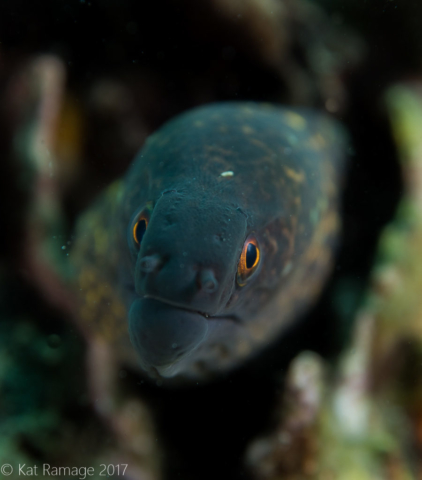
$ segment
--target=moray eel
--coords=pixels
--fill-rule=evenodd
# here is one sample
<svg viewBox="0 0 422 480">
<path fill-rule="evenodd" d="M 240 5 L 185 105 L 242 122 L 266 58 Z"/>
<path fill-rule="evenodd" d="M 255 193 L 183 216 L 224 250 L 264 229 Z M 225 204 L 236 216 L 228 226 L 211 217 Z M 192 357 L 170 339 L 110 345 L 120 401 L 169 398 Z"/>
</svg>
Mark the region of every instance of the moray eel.
<svg viewBox="0 0 422 480">
<path fill-rule="evenodd" d="M 209 378 L 238 366 L 277 339 L 291 322 L 298 318 L 316 297 L 328 273 L 339 228 L 338 204 L 339 186 L 344 163 L 345 135 L 337 123 L 324 115 L 305 109 L 284 108 L 253 103 L 229 102 L 200 107 L 176 117 L 150 136 L 123 179 L 111 186 L 79 223 L 72 255 L 81 299 L 79 318 L 90 334 L 112 346 L 118 358 L 153 375 L 199 379 Z"/>
</svg>

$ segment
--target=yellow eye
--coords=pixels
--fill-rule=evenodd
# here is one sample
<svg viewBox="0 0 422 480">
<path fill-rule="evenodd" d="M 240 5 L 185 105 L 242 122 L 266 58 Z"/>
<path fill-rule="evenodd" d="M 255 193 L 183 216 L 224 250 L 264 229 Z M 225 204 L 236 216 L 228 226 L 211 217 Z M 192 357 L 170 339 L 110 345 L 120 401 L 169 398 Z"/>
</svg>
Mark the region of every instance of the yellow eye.
<svg viewBox="0 0 422 480">
<path fill-rule="evenodd" d="M 139 246 L 146 231 L 148 224 L 148 215 L 144 212 L 142 212 L 135 224 L 134 224 L 132 232 L 133 234 L 133 238 L 137 246 Z"/>
<path fill-rule="evenodd" d="M 244 244 L 242 252 L 240 258 L 238 266 L 237 277 L 237 282 L 240 286 L 244 286 L 247 281 L 256 270 L 259 264 L 260 260 L 260 250 L 258 242 L 256 238 L 251 235 L 247 239 Z"/>
</svg>

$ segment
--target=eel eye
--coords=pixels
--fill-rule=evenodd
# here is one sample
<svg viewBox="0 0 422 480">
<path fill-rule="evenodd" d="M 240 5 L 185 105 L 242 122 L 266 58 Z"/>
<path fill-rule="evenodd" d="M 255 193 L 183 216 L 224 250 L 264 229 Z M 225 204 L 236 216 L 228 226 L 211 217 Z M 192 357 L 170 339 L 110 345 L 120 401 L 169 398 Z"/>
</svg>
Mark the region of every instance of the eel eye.
<svg viewBox="0 0 422 480">
<path fill-rule="evenodd" d="M 133 216 L 131 221 L 128 226 L 127 235 L 127 239 L 129 246 L 130 250 L 132 254 L 137 255 L 143 238 L 148 226 L 150 218 L 153 208 L 152 202 L 148 202 L 148 203 L 136 212 Z"/>
<path fill-rule="evenodd" d="M 137 246 L 139 247 L 148 225 L 148 215 L 146 215 L 144 211 L 138 219 L 135 224 L 134 223 L 132 234 L 133 232 L 133 238 Z"/>
<path fill-rule="evenodd" d="M 243 247 L 238 266 L 237 277 L 237 282 L 240 286 L 244 286 L 249 279 L 252 275 L 257 269 L 259 265 L 260 259 L 260 250 L 258 242 L 256 238 L 251 235 L 246 240 Z"/>
</svg>

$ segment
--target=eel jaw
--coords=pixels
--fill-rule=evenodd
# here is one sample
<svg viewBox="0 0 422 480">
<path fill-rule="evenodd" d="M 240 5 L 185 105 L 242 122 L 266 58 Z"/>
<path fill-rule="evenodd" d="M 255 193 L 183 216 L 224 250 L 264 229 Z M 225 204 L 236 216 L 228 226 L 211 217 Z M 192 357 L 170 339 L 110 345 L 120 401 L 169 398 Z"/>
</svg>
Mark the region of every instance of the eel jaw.
<svg viewBox="0 0 422 480">
<path fill-rule="evenodd" d="M 192 353 L 206 338 L 208 330 L 208 322 L 205 316 L 197 312 L 181 308 L 151 297 L 143 297 L 134 301 L 129 312 L 129 332 L 131 341 L 137 352 L 142 368 L 150 374 L 157 372 L 160 376 L 167 377 L 174 376 L 178 371 L 178 365 L 180 361 Z"/>
</svg>

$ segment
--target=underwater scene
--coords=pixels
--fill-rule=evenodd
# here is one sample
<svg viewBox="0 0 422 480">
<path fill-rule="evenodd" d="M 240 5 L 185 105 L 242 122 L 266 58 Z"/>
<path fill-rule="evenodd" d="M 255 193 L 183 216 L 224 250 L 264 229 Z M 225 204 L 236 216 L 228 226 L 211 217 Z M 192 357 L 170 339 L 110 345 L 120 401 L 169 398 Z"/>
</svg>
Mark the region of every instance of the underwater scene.
<svg viewBox="0 0 422 480">
<path fill-rule="evenodd" d="M 409 0 L 201 0 L 0 0 L 0 479 L 255 480 L 422 480 L 422 32 L 422 4 Z"/>
</svg>

